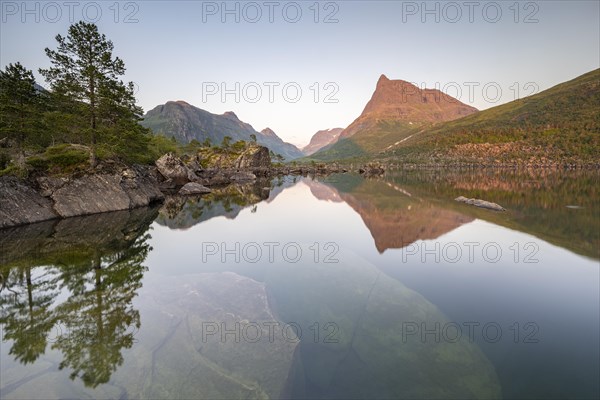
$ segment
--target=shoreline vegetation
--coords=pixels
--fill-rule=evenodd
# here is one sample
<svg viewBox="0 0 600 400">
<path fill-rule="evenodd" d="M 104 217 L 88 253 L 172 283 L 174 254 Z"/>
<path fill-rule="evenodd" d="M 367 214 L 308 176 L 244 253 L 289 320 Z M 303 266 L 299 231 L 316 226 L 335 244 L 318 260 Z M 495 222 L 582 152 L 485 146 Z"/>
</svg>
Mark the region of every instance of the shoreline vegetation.
<svg viewBox="0 0 600 400">
<path fill-rule="evenodd" d="M 258 179 L 286 175 L 324 175 L 335 173 L 354 172 L 366 177 L 380 177 L 388 170 L 433 169 L 497 169 L 600 170 L 600 161 L 594 157 L 577 161 L 570 157 L 558 159 L 547 158 L 539 146 L 528 156 L 511 159 L 511 155 L 528 151 L 492 135 L 493 143 L 486 143 L 480 134 L 476 143 L 464 142 L 471 134 L 468 121 L 475 121 L 474 129 L 480 125 L 489 132 L 494 111 L 484 111 L 449 123 L 457 135 L 447 137 L 440 131 L 435 143 L 457 143 L 448 152 L 437 145 L 427 153 L 420 144 L 416 149 L 392 146 L 379 153 L 355 155 L 334 159 L 304 158 L 285 163 L 284 157 L 257 143 L 256 135 L 235 142 L 227 135 L 218 145 L 210 141 L 183 143 L 155 133 L 141 125 L 143 110 L 136 103 L 133 83 L 120 80 L 126 72 L 124 62 L 112 54 L 114 46 L 94 24 L 79 22 L 70 27 L 66 36 L 56 35 L 57 49 L 44 49 L 52 67 L 38 70 L 46 79 L 48 90 L 37 84 L 32 72 L 19 63 L 9 64 L 0 75 L 0 229 L 58 218 L 137 208 L 164 201 L 167 196 L 206 194 L 230 184 L 253 182 Z M 594 135 L 600 115 L 596 115 L 576 124 L 577 129 L 585 131 L 585 142 L 579 144 L 571 137 L 566 148 L 589 145 L 588 153 L 593 155 L 598 135 Z M 511 129 L 523 118 L 522 108 L 504 105 L 506 115 Z M 592 106 L 598 97 L 598 86 L 589 89 L 596 71 L 585 77 L 587 98 Z M 549 111 L 538 101 L 538 124 Z M 548 91 L 562 93 L 575 84 L 566 83 Z M 547 136 L 562 145 L 556 138 L 559 133 L 555 123 Z M 498 146 L 511 147 L 506 154 L 498 154 Z M 579 95 L 577 104 L 587 101 Z"/>
</svg>

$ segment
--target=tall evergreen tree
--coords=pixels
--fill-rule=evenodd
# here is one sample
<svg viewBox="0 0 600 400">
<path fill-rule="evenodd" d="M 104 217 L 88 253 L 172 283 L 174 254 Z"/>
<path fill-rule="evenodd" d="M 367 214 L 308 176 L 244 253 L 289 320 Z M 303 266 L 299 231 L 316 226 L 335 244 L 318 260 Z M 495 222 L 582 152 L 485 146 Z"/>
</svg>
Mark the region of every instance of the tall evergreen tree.
<svg viewBox="0 0 600 400">
<path fill-rule="evenodd" d="M 56 35 L 58 46 L 56 50 L 45 49 L 46 54 L 50 59 L 53 67 L 39 70 L 50 84 L 53 91 L 58 95 L 66 96 L 77 102 L 84 103 L 90 139 L 92 164 L 95 164 L 95 150 L 99 131 L 109 129 L 132 129 L 137 132 L 138 127 L 133 125 L 141 118 L 142 110 L 135 103 L 133 83 L 126 84 L 118 78 L 125 73 L 124 61 L 117 57 L 113 57 L 114 44 L 104 34 L 100 34 L 95 24 L 83 22 L 78 22 L 70 27 L 66 37 Z"/>
<path fill-rule="evenodd" d="M 9 64 L 4 71 L 0 71 L 0 139 L 8 138 L 15 142 L 20 151 L 27 138 L 35 142 L 35 137 L 39 130 L 39 122 L 40 118 L 38 113 L 39 97 L 38 91 L 35 86 L 35 80 L 31 70 L 28 70 L 18 62 L 15 64 Z"/>
</svg>

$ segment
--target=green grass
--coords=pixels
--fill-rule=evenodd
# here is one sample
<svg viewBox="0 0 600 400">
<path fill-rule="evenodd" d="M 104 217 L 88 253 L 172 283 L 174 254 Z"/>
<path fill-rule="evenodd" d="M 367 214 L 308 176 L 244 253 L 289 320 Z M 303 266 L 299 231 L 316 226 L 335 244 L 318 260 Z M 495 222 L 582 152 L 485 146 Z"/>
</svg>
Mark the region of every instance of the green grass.
<svg viewBox="0 0 600 400">
<path fill-rule="evenodd" d="M 54 146 L 48 147 L 44 153 L 28 157 L 25 163 L 36 171 L 47 172 L 55 174 L 71 173 L 76 170 L 86 168 L 89 164 L 90 152 L 83 146 L 78 146 L 67 144 L 62 144 Z"/>
</svg>

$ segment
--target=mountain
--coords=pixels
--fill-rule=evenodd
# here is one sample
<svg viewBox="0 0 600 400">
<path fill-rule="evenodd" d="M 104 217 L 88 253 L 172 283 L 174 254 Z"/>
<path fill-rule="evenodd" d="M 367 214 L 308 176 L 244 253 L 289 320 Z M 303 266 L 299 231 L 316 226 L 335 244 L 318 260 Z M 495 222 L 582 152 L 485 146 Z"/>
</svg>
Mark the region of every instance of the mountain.
<svg viewBox="0 0 600 400">
<path fill-rule="evenodd" d="M 249 124 L 242 121 L 232 112 L 227 112 L 221 115 L 214 114 L 191 105 L 183 101 L 170 101 L 165 104 L 158 106 L 147 112 L 140 124 L 149 128 L 156 134 L 162 134 L 168 137 L 173 137 L 181 143 L 188 143 L 195 139 L 203 143 L 207 138 L 214 144 L 220 144 L 225 136 L 231 137 L 233 142 L 242 140 L 250 142 L 250 135 L 256 135 L 258 143 L 267 147 L 275 153 L 280 154 L 288 161 L 302 156 L 302 152 L 293 145 L 285 142 L 271 130 L 267 128 L 262 132 L 258 132 Z"/>
<path fill-rule="evenodd" d="M 389 81 L 384 75 L 380 78 L 375 93 L 361 116 L 342 132 L 337 143 L 314 154 L 309 158 L 326 161 L 355 157 L 365 157 L 382 159 L 394 162 L 438 163 L 457 162 L 492 164 L 560 165 L 569 164 L 600 164 L 600 68 L 555 86 L 542 92 L 479 112 L 467 109 L 455 100 L 434 90 L 425 90 L 417 93 L 424 95 L 420 103 L 413 93 L 418 89 L 403 81 Z M 426 99 L 438 96 L 433 103 Z M 443 104 L 451 102 L 456 109 Z M 465 112 L 471 114 L 460 117 Z"/>
<path fill-rule="evenodd" d="M 306 156 L 313 154 L 318 151 L 325 147 L 333 144 L 337 142 L 339 136 L 343 130 L 343 128 L 332 128 L 334 129 L 321 130 L 314 134 L 311 139 L 308 145 L 303 148 L 302 151 Z"/>
<path fill-rule="evenodd" d="M 387 149 L 383 156 L 406 161 L 430 159 L 484 163 L 511 162 L 548 165 L 554 163 L 598 163 L 600 155 L 600 75 L 600 69 L 595 70 L 531 96 L 491 108 L 463 118 L 428 128 L 408 140 L 397 143 Z"/>
<path fill-rule="evenodd" d="M 436 89 L 422 89 L 408 82 L 401 80 L 391 80 L 382 74 L 377 83 L 375 91 L 360 116 L 341 133 L 337 143 L 314 154 L 311 158 L 323 160 L 328 160 L 373 154 L 385 149 L 432 125 L 461 118 L 476 113 L 477 109 L 462 103 L 458 100 Z"/>
<path fill-rule="evenodd" d="M 295 146 L 289 143 L 283 141 L 274 131 L 267 127 L 260 132 L 261 136 L 257 135 L 257 141 L 275 152 L 284 156 L 287 161 L 292 160 L 303 156 L 303 153 Z"/>
<path fill-rule="evenodd" d="M 401 80 L 391 80 L 382 74 L 377 83 L 375 91 L 359 117 L 347 128 L 341 133 L 341 138 L 348 138 L 371 126 L 379 120 L 385 120 L 402 121 L 414 124 L 427 122 L 432 123 L 454 120 L 478 112 L 475 108 L 464 104 L 448 95 L 436 89 L 421 89 L 411 83 Z"/>
</svg>

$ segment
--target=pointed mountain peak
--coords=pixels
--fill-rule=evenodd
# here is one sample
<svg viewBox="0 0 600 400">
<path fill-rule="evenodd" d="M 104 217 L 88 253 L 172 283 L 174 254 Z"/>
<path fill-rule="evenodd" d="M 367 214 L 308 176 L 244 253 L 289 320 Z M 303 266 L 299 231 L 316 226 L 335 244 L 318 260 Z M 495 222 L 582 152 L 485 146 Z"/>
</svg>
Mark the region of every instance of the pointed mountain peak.
<svg viewBox="0 0 600 400">
<path fill-rule="evenodd" d="M 390 82 L 389 78 L 384 74 L 382 74 L 379 78 L 377 84 L 378 87 L 386 83 Z"/>
<path fill-rule="evenodd" d="M 361 115 L 341 134 L 339 138 L 347 138 L 362 130 L 372 126 L 380 120 L 402 121 L 408 123 L 434 123 L 448 121 L 469 115 L 478 111 L 473 107 L 467 105 L 436 89 L 422 89 L 410 82 L 402 80 L 390 80 L 383 74 L 377 82 L 377 86 L 371 98 L 365 107 Z"/>
<path fill-rule="evenodd" d="M 266 136 L 277 136 L 273 130 L 267 127 L 261 131 L 262 134 Z"/>
<path fill-rule="evenodd" d="M 378 80 L 376 89 L 371 99 L 367 104 L 362 115 L 370 114 L 376 118 L 385 119 L 394 119 L 406 121 L 429 122 L 438 122 L 450 120 L 476 112 L 476 109 L 465 104 L 436 89 L 423 89 L 410 82 L 402 80 L 390 80 L 383 74 Z"/>
</svg>

